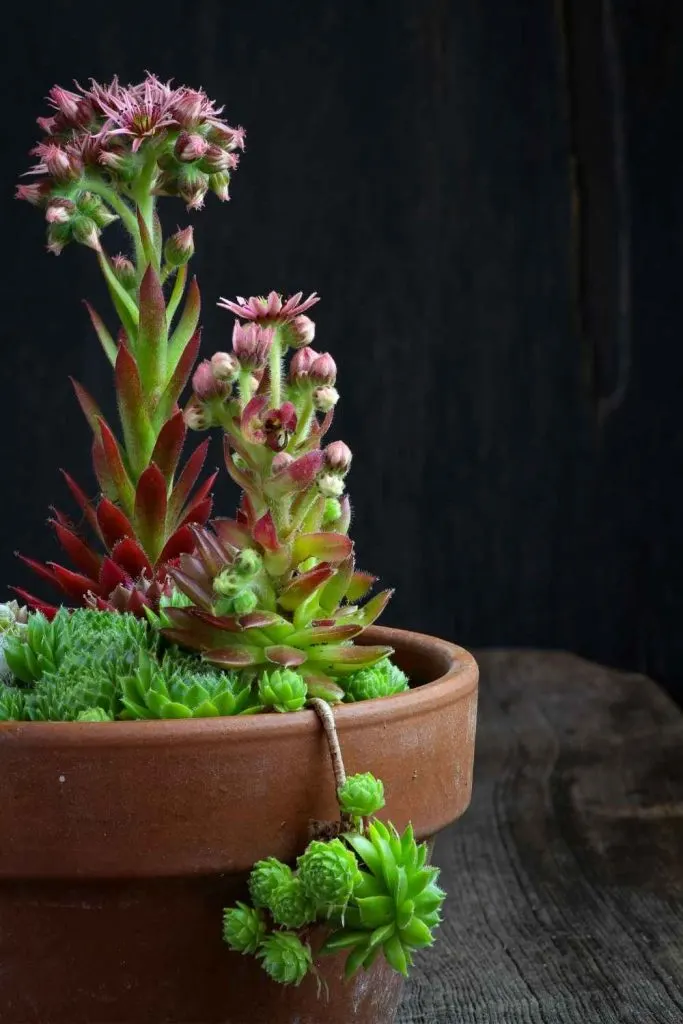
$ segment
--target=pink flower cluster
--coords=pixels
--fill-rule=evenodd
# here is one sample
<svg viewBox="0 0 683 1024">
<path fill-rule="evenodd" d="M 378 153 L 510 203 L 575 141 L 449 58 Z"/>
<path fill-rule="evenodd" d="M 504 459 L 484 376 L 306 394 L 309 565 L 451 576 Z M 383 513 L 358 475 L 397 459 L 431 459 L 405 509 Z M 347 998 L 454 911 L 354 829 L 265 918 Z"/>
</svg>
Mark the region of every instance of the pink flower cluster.
<svg viewBox="0 0 683 1024">
<path fill-rule="evenodd" d="M 152 167 L 151 186 L 156 194 L 180 196 L 191 209 L 201 208 L 209 190 L 224 201 L 229 198 L 230 173 L 238 166 L 239 150 L 244 149 L 244 130 L 230 127 L 204 91 L 162 82 L 149 73 L 141 83 L 123 86 L 116 77 L 106 86 L 92 80 L 88 89 L 77 85 L 77 93 L 55 85 L 49 92 L 50 116 L 37 118 L 44 135 L 31 152 L 39 161 L 26 173 L 37 178 L 33 183 L 18 185 L 17 196 L 45 209 L 55 251 L 74 235 L 66 230 L 72 218 L 81 216 L 80 203 L 84 193 L 89 194 L 100 183 L 109 184 L 119 195 L 133 195 L 137 180 Z"/>
</svg>

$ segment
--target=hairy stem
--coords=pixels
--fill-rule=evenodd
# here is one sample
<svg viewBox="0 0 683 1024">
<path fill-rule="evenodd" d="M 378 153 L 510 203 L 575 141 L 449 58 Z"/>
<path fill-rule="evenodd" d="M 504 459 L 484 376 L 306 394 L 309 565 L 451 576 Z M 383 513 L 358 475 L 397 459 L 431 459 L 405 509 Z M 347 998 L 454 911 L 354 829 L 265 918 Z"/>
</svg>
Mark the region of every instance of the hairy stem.
<svg viewBox="0 0 683 1024">
<path fill-rule="evenodd" d="M 280 334 L 278 328 L 275 328 L 273 335 L 269 358 L 270 391 L 271 401 L 272 408 L 279 408 L 281 403 L 282 365 L 282 344 Z"/>
<path fill-rule="evenodd" d="M 312 416 L 314 412 L 312 394 L 309 390 L 304 396 L 301 409 L 298 415 L 297 426 L 290 440 L 289 448 L 294 451 L 298 446 L 307 436 Z"/>
<path fill-rule="evenodd" d="M 329 704 L 320 698 L 310 698 L 308 704 L 317 714 L 325 732 L 333 769 L 337 791 L 346 783 L 346 774 L 334 716 Z"/>
</svg>

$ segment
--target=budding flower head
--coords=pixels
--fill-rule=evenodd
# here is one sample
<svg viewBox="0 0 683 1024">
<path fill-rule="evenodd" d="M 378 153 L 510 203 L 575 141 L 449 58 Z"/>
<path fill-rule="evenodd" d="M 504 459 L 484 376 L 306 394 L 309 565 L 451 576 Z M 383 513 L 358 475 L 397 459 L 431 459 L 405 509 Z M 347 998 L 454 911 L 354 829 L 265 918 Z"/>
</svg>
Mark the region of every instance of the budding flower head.
<svg viewBox="0 0 683 1024">
<path fill-rule="evenodd" d="M 301 349 L 311 344 L 315 336 L 315 324 L 313 320 L 306 315 L 302 314 L 297 316 L 286 324 L 283 329 L 283 338 L 286 344 L 295 349 Z"/>
<path fill-rule="evenodd" d="M 241 576 L 248 577 L 256 575 L 261 569 L 263 564 L 261 556 L 253 549 L 247 548 L 239 552 L 234 561 L 234 571 Z"/>
<path fill-rule="evenodd" d="M 220 201 L 224 202 L 230 200 L 229 191 L 229 184 L 230 178 L 227 172 L 210 173 L 208 181 L 209 187 L 214 193 Z"/>
<path fill-rule="evenodd" d="M 137 278 L 135 266 L 124 254 L 118 254 L 112 258 L 111 262 L 113 271 L 117 279 L 127 290 L 131 290 L 137 286 Z"/>
<path fill-rule="evenodd" d="M 325 466 L 333 472 L 337 472 L 344 476 L 349 472 L 352 459 L 352 453 L 348 446 L 342 441 L 336 441 L 331 443 L 325 448 L 324 455 Z"/>
<path fill-rule="evenodd" d="M 326 497 L 322 518 L 322 527 L 328 527 L 335 523 L 341 518 L 342 510 L 341 504 L 338 498 Z"/>
<path fill-rule="evenodd" d="M 99 252 L 101 248 L 99 238 L 100 232 L 94 220 L 89 217 L 79 215 L 73 218 L 70 224 L 72 235 L 75 240 Z"/>
<path fill-rule="evenodd" d="M 294 457 L 285 451 L 281 451 L 274 456 L 271 466 L 272 474 L 276 474 L 287 468 L 294 460 Z"/>
<path fill-rule="evenodd" d="M 319 353 L 309 347 L 305 347 L 294 353 L 289 365 L 289 378 L 292 383 L 298 383 L 309 379 L 309 372 L 312 365 L 318 357 Z"/>
<path fill-rule="evenodd" d="M 338 392 L 335 387 L 328 386 L 316 388 L 313 393 L 313 402 L 316 410 L 325 413 L 329 412 L 337 405 L 339 398 Z"/>
<path fill-rule="evenodd" d="M 201 401 L 206 401 L 218 397 L 223 397 L 226 392 L 226 384 L 216 378 L 211 361 L 207 360 L 203 360 L 197 367 L 192 378 L 192 385 L 195 396 Z"/>
<path fill-rule="evenodd" d="M 195 250 L 193 236 L 193 227 L 190 225 L 183 229 L 180 229 L 174 234 L 167 239 L 164 249 L 164 255 L 167 262 L 172 266 L 179 267 L 187 263 L 193 255 Z"/>
<path fill-rule="evenodd" d="M 332 356 L 328 353 L 323 353 L 315 359 L 310 368 L 309 375 L 312 381 L 316 384 L 327 386 L 335 384 L 337 373 L 337 366 Z"/>
<path fill-rule="evenodd" d="M 234 325 L 232 341 L 234 353 L 240 364 L 245 369 L 263 369 L 267 362 L 272 343 L 272 329 L 263 327 L 256 323 L 249 323 L 242 325 L 237 319 Z"/>
<path fill-rule="evenodd" d="M 177 185 L 178 193 L 186 202 L 188 209 L 202 209 L 209 187 L 209 177 L 192 165 L 188 164 L 183 166 L 177 177 Z"/>
<path fill-rule="evenodd" d="M 181 132 L 178 137 L 174 149 L 175 156 L 182 162 L 193 162 L 202 158 L 207 151 L 209 145 L 203 137 L 196 133 Z"/>
<path fill-rule="evenodd" d="M 49 201 L 45 211 L 45 218 L 49 225 L 56 223 L 65 224 L 69 221 L 76 211 L 76 206 L 72 201 L 65 198 L 55 197 Z"/>
<path fill-rule="evenodd" d="M 234 355 L 224 352 L 215 352 L 210 361 L 215 378 L 220 381 L 231 382 L 238 376 L 240 367 L 238 360 Z"/>
</svg>

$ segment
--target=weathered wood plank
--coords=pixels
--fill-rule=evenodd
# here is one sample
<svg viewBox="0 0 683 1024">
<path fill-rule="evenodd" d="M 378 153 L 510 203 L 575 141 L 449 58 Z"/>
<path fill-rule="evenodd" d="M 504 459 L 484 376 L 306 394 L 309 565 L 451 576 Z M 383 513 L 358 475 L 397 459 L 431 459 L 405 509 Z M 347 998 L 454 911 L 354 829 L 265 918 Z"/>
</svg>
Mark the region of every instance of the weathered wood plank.
<svg viewBox="0 0 683 1024">
<path fill-rule="evenodd" d="M 436 854 L 450 898 L 438 943 L 421 960 L 407 991 L 399 1024 L 678 1024 L 683 1016 L 683 717 L 666 696 L 649 679 L 604 668 L 564 653 L 500 652 L 482 654 L 480 718 L 473 804 L 464 819 L 441 837 Z"/>
</svg>

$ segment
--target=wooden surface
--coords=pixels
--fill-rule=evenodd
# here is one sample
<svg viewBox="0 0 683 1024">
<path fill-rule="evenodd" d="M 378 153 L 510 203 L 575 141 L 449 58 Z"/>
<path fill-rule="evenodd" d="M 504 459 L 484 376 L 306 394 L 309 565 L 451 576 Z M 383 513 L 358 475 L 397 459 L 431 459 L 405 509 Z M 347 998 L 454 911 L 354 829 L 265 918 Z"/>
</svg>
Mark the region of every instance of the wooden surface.
<svg viewBox="0 0 683 1024">
<path fill-rule="evenodd" d="M 481 655 L 482 680 L 474 799 L 464 819 L 442 835 L 435 852 L 449 897 L 438 943 L 419 960 L 403 1004 L 398 1024 L 680 1024 L 683 1020 L 683 718 L 667 697 L 648 679 L 603 668 L 567 653 L 498 652 Z"/>
</svg>

